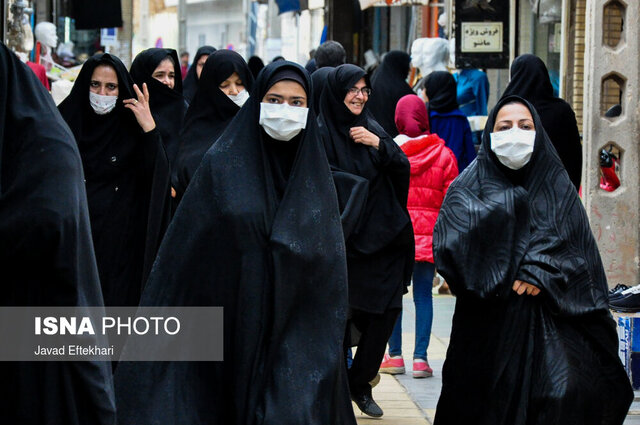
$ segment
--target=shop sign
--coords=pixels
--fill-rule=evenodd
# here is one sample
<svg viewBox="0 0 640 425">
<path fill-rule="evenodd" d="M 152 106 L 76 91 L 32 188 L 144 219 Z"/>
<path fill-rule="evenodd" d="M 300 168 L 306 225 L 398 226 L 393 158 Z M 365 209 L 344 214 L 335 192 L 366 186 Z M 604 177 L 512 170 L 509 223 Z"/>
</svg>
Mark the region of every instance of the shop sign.
<svg viewBox="0 0 640 425">
<path fill-rule="evenodd" d="M 503 41 L 503 22 L 463 22 L 461 34 L 462 38 L 461 43 L 461 52 L 501 52 Z"/>
</svg>

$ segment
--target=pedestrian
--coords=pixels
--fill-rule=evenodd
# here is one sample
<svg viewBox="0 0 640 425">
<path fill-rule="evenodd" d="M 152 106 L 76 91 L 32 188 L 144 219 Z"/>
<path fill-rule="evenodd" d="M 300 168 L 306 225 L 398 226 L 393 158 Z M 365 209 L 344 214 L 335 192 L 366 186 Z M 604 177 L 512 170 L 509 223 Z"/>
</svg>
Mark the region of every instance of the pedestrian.
<svg viewBox="0 0 640 425">
<path fill-rule="evenodd" d="M 314 58 L 316 63 L 316 69 L 319 69 L 323 67 L 336 67 L 346 63 L 346 52 L 343 46 L 338 41 L 328 40 L 321 44 L 316 50 Z"/>
<path fill-rule="evenodd" d="M 193 64 L 189 69 L 183 81 L 183 93 L 184 97 L 189 104 L 193 101 L 194 96 L 198 88 L 198 84 L 204 65 L 210 55 L 217 50 L 212 46 L 205 45 L 198 49 L 194 58 Z"/>
<path fill-rule="evenodd" d="M 50 95 L 37 78 L 4 44 L 0 43 L 0 166 L 0 262 L 3 290 L 0 296 L 0 307 L 68 307 L 103 306 L 91 236 L 81 160 L 73 135 L 60 115 Z M 88 425 L 116 425 L 116 409 L 110 363 L 94 361 L 36 361 L 12 362 L 2 361 L 0 365 L 0 405 L 3 423 L 26 425 Z M 4 322 L 5 331 L 14 325 Z M 3 339 L 4 346 L 13 343 Z M 94 341 L 85 339 L 86 344 Z"/>
<path fill-rule="evenodd" d="M 516 58 L 512 64 L 510 71 L 511 79 L 502 96 L 517 95 L 527 100 L 534 106 L 542 121 L 543 126 L 558 154 L 576 190 L 580 188 L 582 168 L 582 149 L 581 138 L 574 113 L 570 105 L 562 99 L 554 96 L 553 89 L 546 66 L 542 60 L 533 54 L 525 54 Z"/>
<path fill-rule="evenodd" d="M 182 81 L 179 77 L 180 70 L 176 51 L 172 49 L 156 48 L 150 48 L 138 54 L 131 65 L 130 72 L 134 82 L 140 87 L 146 83 L 150 94 L 150 106 L 153 117 L 159 129 L 172 172 L 175 166 L 175 161 L 179 145 L 179 134 L 183 125 L 183 121 L 188 105 L 183 96 Z"/>
<path fill-rule="evenodd" d="M 390 51 L 384 57 L 380 66 L 376 71 L 372 78 L 372 93 L 368 103 L 371 112 L 376 120 L 383 128 L 389 136 L 394 137 L 399 134 L 394 121 L 397 103 L 404 95 L 415 94 L 407 82 L 410 66 L 411 57 L 405 52 L 399 51 Z"/>
<path fill-rule="evenodd" d="M 255 81 L 260 71 L 265 67 L 264 63 L 260 57 L 256 56 L 251 56 L 253 57 L 249 58 L 248 65 L 251 71 Z"/>
<path fill-rule="evenodd" d="M 327 81 L 327 77 L 330 72 L 335 68 L 331 67 L 322 67 L 324 68 L 317 69 L 311 76 L 314 89 L 314 97 L 312 100 L 314 104 L 314 108 L 316 111 L 320 111 L 320 99 L 326 85 Z"/>
<path fill-rule="evenodd" d="M 187 75 L 189 68 L 189 53 L 186 51 L 182 51 L 180 55 L 181 73 L 181 79 L 184 81 Z"/>
<path fill-rule="evenodd" d="M 449 186 L 458 174 L 456 158 L 452 151 L 445 146 L 445 142 L 436 133 L 430 134 L 427 110 L 425 104 L 418 96 L 411 94 L 401 98 L 396 107 L 395 120 L 399 133 L 395 140 L 407 156 L 411 165 L 411 174 L 407 207 L 411 217 L 415 238 L 415 262 L 412 279 L 413 285 L 413 299 L 415 306 L 415 336 L 412 373 L 414 378 L 432 377 L 433 371 L 428 362 L 427 351 L 429 345 L 433 319 L 433 310 L 432 289 L 435 270 L 432 246 L 433 231 L 439 211 Z M 380 372 L 394 374 L 406 372 L 402 353 L 402 313 L 400 313 L 389 341 L 389 351 L 380 367 Z"/>
<path fill-rule="evenodd" d="M 473 142 L 472 133 L 468 120 L 458 107 L 456 81 L 448 71 L 435 71 L 428 75 L 425 84 L 425 92 L 427 97 L 431 131 L 445 140 L 446 146 L 452 150 L 456 157 L 460 174 L 475 159 L 476 151 Z"/>
<path fill-rule="evenodd" d="M 345 250 L 335 190 L 310 101 L 312 94 L 310 78 L 302 66 L 282 60 L 267 66 L 259 76 L 247 102 L 229 125 L 234 131 L 225 132 L 206 154 L 169 227 L 143 297 L 141 305 L 207 305 L 224 307 L 224 362 L 124 363 L 118 367 L 116 381 L 120 424 L 230 424 L 245 425 L 257 423 L 325 425 L 356 424 L 349 397 L 342 347 L 347 311 L 347 286 Z M 180 247 L 181 255 L 175 256 L 176 247 Z"/>
<path fill-rule="evenodd" d="M 330 72 L 320 102 L 321 107 L 318 122 L 330 165 L 335 169 L 368 179 L 368 197 L 358 226 L 347 240 L 347 259 L 349 283 L 350 327 L 354 326 L 361 335 L 357 344 L 358 348 L 349 371 L 349 384 L 352 398 L 363 412 L 369 416 L 380 417 L 383 412 L 372 397 L 370 382 L 376 377 L 390 335 L 402 305 L 402 296 L 409 282 L 413 265 L 413 234 L 409 215 L 406 207 L 409 182 L 409 163 L 405 155 L 374 119 L 366 107 L 370 90 L 365 70 L 354 65 L 344 64 Z M 350 344 L 354 334 L 350 332 L 345 339 L 345 350 Z"/>
<path fill-rule="evenodd" d="M 59 106 L 59 110 L 75 137 L 83 164 L 93 239 L 104 300 L 107 306 L 138 306 L 143 285 L 150 270 L 168 221 L 169 169 L 160 134 L 150 110 L 150 96 L 146 83 L 140 88 L 134 84 L 123 63 L 115 55 L 99 54 L 88 59 L 83 66 L 68 97 Z"/>
<path fill-rule="evenodd" d="M 517 96 L 509 96 L 500 100 L 489 116 L 478 158 L 450 187 L 434 230 L 433 248 L 436 267 L 457 297 L 450 342 L 443 370 L 443 386 L 436 412 L 435 425 L 470 423 L 498 425 L 556 424 L 605 425 L 622 424 L 633 397 L 628 378 L 618 357 L 617 333 L 608 306 L 608 287 L 601 259 L 583 206 L 532 104 Z"/>
<path fill-rule="evenodd" d="M 186 114 L 184 128 L 182 129 L 180 146 L 176 162 L 176 180 L 173 185 L 177 193 L 176 200 L 180 200 L 200 163 L 205 153 L 222 134 L 249 97 L 249 93 L 253 85 L 253 77 L 247 64 L 239 53 L 229 50 L 219 50 L 208 56 L 199 81 L 198 89 Z"/>
</svg>

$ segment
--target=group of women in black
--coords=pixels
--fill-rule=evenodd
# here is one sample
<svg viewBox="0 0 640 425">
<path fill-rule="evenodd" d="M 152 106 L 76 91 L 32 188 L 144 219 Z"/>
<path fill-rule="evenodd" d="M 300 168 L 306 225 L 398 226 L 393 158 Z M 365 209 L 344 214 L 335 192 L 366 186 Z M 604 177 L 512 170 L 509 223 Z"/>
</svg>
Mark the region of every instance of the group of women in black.
<svg viewBox="0 0 640 425">
<path fill-rule="evenodd" d="M 2 99 L 0 177 L 0 262 L 10 276 L 11 290 L 2 305 L 65 305 L 224 306 L 224 362 L 123 362 L 115 370 L 115 384 L 106 365 L 89 363 L 79 370 L 61 363 L 30 368 L 3 364 L 3 376 L 11 377 L 2 398 L 14 423 L 115 424 L 135 424 L 356 424 L 351 401 L 371 417 L 383 415 L 371 395 L 371 387 L 410 281 L 413 264 L 413 232 L 406 206 L 410 172 L 408 159 L 368 109 L 371 84 L 364 70 L 351 64 L 323 71 L 319 84 L 298 64 L 280 60 L 265 67 L 254 80 L 246 63 L 234 52 L 216 51 L 209 54 L 190 105 L 184 99 L 177 56 L 171 49 L 149 49 L 136 56 L 129 73 L 119 59 L 106 53 L 87 60 L 71 92 L 57 112 L 35 78 L 2 45 L 3 92 L 29 96 L 20 104 Z M 491 113 L 478 159 L 452 184 L 434 234 L 435 263 L 458 298 L 436 423 L 538 424 L 547 423 L 621 424 L 632 395 L 615 351 L 615 332 L 606 306 L 607 288 L 602 265 L 582 207 L 534 107 L 522 97 L 508 96 Z M 495 146 L 511 138 L 528 149 L 526 160 L 510 158 Z M 347 372 L 344 348 L 358 344 L 352 367 Z M 35 389 L 42 381 L 52 394 Z"/>
</svg>

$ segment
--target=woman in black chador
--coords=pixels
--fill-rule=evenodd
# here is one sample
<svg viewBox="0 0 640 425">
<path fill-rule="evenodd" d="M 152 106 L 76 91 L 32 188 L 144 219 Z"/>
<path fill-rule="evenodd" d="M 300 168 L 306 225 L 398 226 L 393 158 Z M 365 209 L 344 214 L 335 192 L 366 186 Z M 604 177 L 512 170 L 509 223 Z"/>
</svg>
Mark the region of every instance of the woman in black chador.
<svg viewBox="0 0 640 425">
<path fill-rule="evenodd" d="M 116 57 L 109 54 L 92 56 L 84 65 L 69 95 L 58 108 L 75 136 L 83 162 L 93 239 L 105 306 L 138 305 L 142 287 L 150 270 L 168 220 L 169 169 L 160 134 L 149 108 L 149 94 L 146 84 L 139 88 L 135 86 L 122 62 Z"/>
<path fill-rule="evenodd" d="M 433 244 L 436 267 L 446 280 L 457 299 L 450 342 L 443 370 L 443 385 L 434 424 L 529 425 L 548 424 L 621 425 L 633 398 L 629 380 L 619 360 L 615 326 L 608 309 L 608 288 L 602 263 L 582 204 L 533 106 L 519 96 L 502 98 L 489 116 L 478 157 L 450 186 L 436 224 Z"/>
<path fill-rule="evenodd" d="M 91 238 L 81 160 L 71 132 L 58 112 L 51 97 L 32 71 L 17 58 L 4 44 L 0 43 L 0 167 L 0 261 L 2 292 L 0 296 L 0 307 L 34 306 L 102 306 L 102 300 Z M 116 425 L 115 399 L 110 365 L 106 362 L 84 361 L 51 361 L 13 362 L 1 361 L 0 366 L 0 421 L 4 424 L 37 425 Z M 3 322 L 4 329 L 13 325 Z"/>
<path fill-rule="evenodd" d="M 183 93 L 184 97 L 188 103 L 192 102 L 198 87 L 198 83 L 200 79 L 204 63 L 208 58 L 208 56 L 215 52 L 216 48 L 206 45 L 200 47 L 197 51 L 191 66 L 190 67 L 185 78 L 182 83 L 183 85 Z"/>
<path fill-rule="evenodd" d="M 204 155 L 222 133 L 249 97 L 249 93 L 253 85 L 253 77 L 245 61 L 238 53 L 228 50 L 219 50 L 210 55 L 206 62 L 201 75 L 197 92 L 187 112 L 176 163 L 176 180 L 174 184 L 177 194 L 177 199 L 181 198 Z"/>
<path fill-rule="evenodd" d="M 116 374 L 119 424 L 203 424 L 356 425 L 349 397 L 345 365 L 341 347 L 347 315 L 347 291 L 345 250 L 336 194 L 322 145 L 317 133 L 310 78 L 301 66 L 281 60 L 266 67 L 259 75 L 248 101 L 203 159 L 166 234 L 140 305 L 224 306 L 224 362 L 121 363 Z M 174 255 L 178 245 L 182 255 Z"/>
<path fill-rule="evenodd" d="M 372 416 L 382 416 L 383 412 L 373 399 L 369 382 L 376 376 L 386 348 L 386 344 L 402 306 L 402 296 L 409 284 L 413 266 L 414 250 L 413 230 L 406 206 L 409 186 L 410 164 L 404 153 L 373 118 L 366 107 L 369 91 L 365 70 L 348 64 L 339 66 L 329 73 L 320 101 L 319 127 L 330 165 L 336 170 L 358 176 L 368 181 L 368 196 L 357 226 L 346 241 L 349 283 L 349 302 L 351 309 L 351 324 L 361 335 L 357 344 L 358 349 L 349 372 L 351 396 L 363 412 Z M 353 335 L 348 335 L 347 345 L 351 342 Z"/>
<path fill-rule="evenodd" d="M 502 97 L 513 95 L 519 96 L 532 103 L 540 117 L 543 126 L 559 156 L 569 176 L 571 182 L 578 190 L 580 186 L 582 165 L 582 148 L 580 135 L 575 115 L 570 105 L 564 100 L 553 95 L 553 90 L 548 71 L 543 61 L 535 55 L 525 54 L 516 58 L 511 66 L 510 73 L 511 79 Z"/>
<path fill-rule="evenodd" d="M 373 75 L 371 80 L 372 88 L 372 93 L 368 106 L 372 114 L 388 135 L 394 137 L 398 135 L 398 131 L 395 123 L 395 110 L 397 103 L 403 96 L 414 93 L 407 82 L 411 61 L 410 57 L 406 52 L 398 51 L 389 51 L 384 57 L 380 66 Z"/>
<path fill-rule="evenodd" d="M 188 105 L 183 95 L 180 65 L 175 49 L 151 48 L 138 53 L 131 66 L 130 72 L 134 82 L 140 87 L 146 82 L 150 95 L 150 108 L 161 135 L 164 147 L 173 173 L 175 161 L 179 146 L 179 135 L 183 125 L 184 118 Z"/>
</svg>

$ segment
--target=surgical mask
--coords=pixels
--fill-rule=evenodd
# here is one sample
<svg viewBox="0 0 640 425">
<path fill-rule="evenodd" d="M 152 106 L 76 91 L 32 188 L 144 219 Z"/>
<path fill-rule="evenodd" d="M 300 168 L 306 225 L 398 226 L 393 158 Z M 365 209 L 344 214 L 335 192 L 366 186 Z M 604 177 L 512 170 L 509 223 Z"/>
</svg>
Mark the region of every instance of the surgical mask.
<svg viewBox="0 0 640 425">
<path fill-rule="evenodd" d="M 525 166 L 531 159 L 535 143 L 536 131 L 523 130 L 517 127 L 514 127 L 506 131 L 494 132 L 490 134 L 491 142 L 491 149 L 495 154 L 501 163 L 510 169 L 517 170 Z"/>
<path fill-rule="evenodd" d="M 236 95 L 227 95 L 228 98 L 234 102 L 240 109 L 249 98 L 249 94 L 248 94 L 247 90 L 243 90 Z"/>
<path fill-rule="evenodd" d="M 89 95 L 90 104 L 96 114 L 101 115 L 107 114 L 112 111 L 115 107 L 117 102 L 118 96 L 105 96 L 90 92 Z"/>
<path fill-rule="evenodd" d="M 264 129 L 267 134 L 274 139 L 282 141 L 288 141 L 300 133 L 306 127 L 307 117 L 309 109 L 302 107 L 294 107 L 287 104 L 282 104 L 260 103 L 260 114 L 259 123 Z"/>
</svg>

